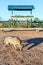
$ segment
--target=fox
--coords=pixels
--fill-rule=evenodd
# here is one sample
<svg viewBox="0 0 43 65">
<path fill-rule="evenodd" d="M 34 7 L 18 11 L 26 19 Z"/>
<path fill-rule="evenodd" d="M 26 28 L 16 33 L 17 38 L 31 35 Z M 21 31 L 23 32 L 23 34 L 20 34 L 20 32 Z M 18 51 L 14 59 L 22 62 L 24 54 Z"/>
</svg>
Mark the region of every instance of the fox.
<svg viewBox="0 0 43 65">
<path fill-rule="evenodd" d="M 23 44 L 21 44 L 21 42 L 19 38 L 20 37 L 12 36 L 9 36 L 5 37 L 4 41 L 5 45 L 12 44 L 16 50 L 18 50 L 16 49 L 22 50 L 23 46 Z"/>
</svg>

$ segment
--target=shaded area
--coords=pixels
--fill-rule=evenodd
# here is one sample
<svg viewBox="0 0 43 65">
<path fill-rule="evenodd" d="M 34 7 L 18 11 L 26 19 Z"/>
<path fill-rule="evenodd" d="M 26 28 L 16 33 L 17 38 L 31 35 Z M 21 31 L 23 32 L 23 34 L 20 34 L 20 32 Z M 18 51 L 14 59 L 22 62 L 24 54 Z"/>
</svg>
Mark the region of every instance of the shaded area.
<svg viewBox="0 0 43 65">
<path fill-rule="evenodd" d="M 23 48 L 31 44 L 34 44 L 32 45 L 28 48 L 28 50 L 34 47 L 35 46 L 36 46 L 42 43 L 43 42 L 43 38 L 30 38 L 32 39 L 28 39 L 23 42 L 28 43 L 26 44 L 25 45 Z"/>
</svg>

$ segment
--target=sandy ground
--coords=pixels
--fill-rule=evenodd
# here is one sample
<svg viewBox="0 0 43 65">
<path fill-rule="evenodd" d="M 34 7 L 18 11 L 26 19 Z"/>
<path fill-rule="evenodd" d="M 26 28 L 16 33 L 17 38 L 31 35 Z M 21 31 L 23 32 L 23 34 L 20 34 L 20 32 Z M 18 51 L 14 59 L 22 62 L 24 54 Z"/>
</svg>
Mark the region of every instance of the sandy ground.
<svg viewBox="0 0 43 65">
<path fill-rule="evenodd" d="M 32 31 L 16 31 L 6 32 L 0 31 L 0 65 L 43 65 L 43 30 L 42 32 Z M 6 47 L 3 43 L 4 38 L 9 35 L 18 36 L 21 40 L 28 43 L 29 44 L 25 45 L 22 51 L 16 51 L 13 46 L 13 45 L 8 46 Z"/>
</svg>

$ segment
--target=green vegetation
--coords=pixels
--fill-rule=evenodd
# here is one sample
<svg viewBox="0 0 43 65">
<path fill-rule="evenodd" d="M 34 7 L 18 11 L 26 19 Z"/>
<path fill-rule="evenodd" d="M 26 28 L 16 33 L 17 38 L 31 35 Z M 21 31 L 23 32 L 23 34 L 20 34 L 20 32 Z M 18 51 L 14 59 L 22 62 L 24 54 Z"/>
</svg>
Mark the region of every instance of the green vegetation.
<svg viewBox="0 0 43 65">
<path fill-rule="evenodd" d="M 23 21 L 24 20 L 20 21 L 16 20 L 17 21 L 13 20 L 5 21 L 0 21 L 0 28 L 31 28 L 29 27 L 36 28 L 43 28 L 43 20 L 38 20 L 40 19 L 36 18 L 32 21 L 32 24 L 31 21 L 28 20 L 26 21 L 27 20 Z"/>
</svg>

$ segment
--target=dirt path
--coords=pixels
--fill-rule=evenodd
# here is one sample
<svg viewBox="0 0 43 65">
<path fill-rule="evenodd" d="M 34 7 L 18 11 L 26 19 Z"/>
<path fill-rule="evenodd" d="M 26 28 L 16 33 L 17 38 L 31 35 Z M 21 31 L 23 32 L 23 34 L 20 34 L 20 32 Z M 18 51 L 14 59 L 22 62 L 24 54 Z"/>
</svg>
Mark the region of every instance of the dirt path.
<svg viewBox="0 0 43 65">
<path fill-rule="evenodd" d="M 35 32 L 31 31 L 18 31 L 4 32 L 0 31 L 0 64 L 3 65 L 43 65 L 43 32 L 37 32 L 33 31 Z M 18 36 L 21 40 L 28 43 L 25 47 L 24 45 L 23 51 L 16 51 L 13 46 L 9 45 L 11 46 L 5 47 L 5 44 L 4 46 L 3 41 L 6 35 L 7 37 L 9 35 Z"/>
</svg>

